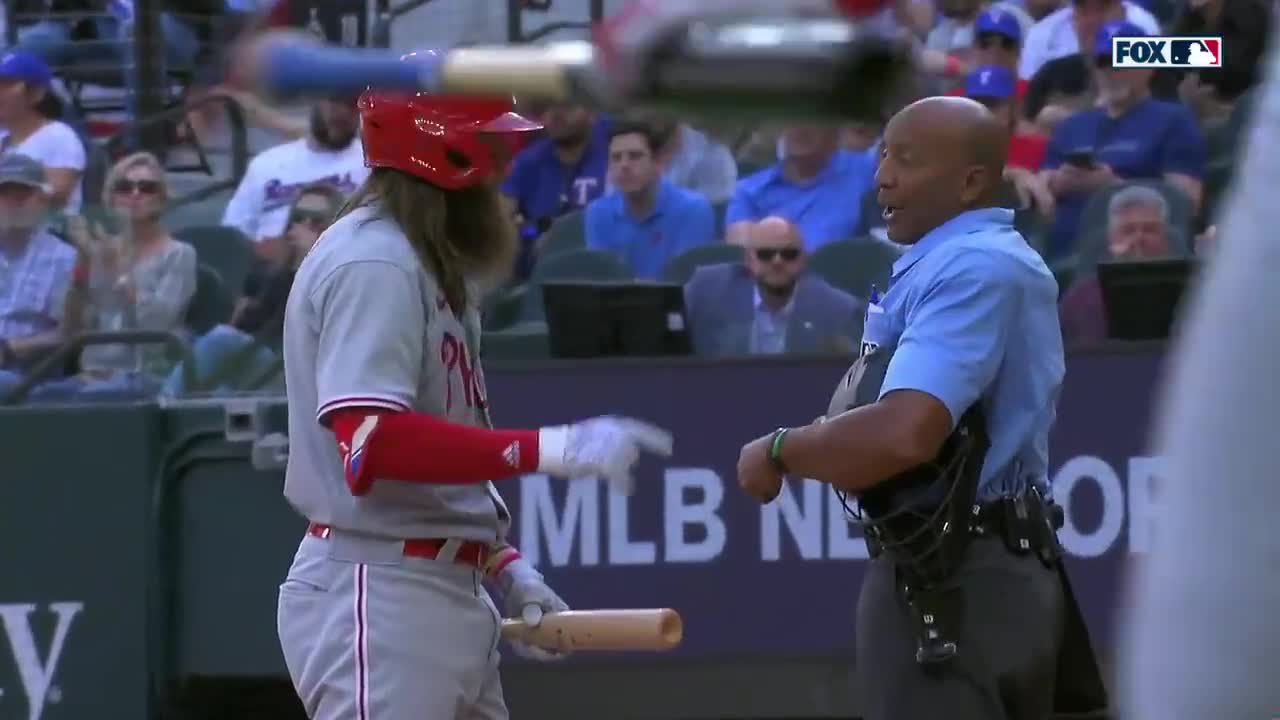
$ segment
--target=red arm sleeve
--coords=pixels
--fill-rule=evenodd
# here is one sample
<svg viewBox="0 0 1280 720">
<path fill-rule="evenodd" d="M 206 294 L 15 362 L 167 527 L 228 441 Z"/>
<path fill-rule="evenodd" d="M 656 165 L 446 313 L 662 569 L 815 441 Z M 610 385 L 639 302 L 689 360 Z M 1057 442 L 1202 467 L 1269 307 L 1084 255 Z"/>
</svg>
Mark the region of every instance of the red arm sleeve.
<svg viewBox="0 0 1280 720">
<path fill-rule="evenodd" d="M 348 407 L 335 410 L 325 419 L 335 434 L 349 490 L 356 496 L 366 494 L 375 478 L 431 484 L 467 484 L 498 480 L 536 470 L 539 462 L 538 432 L 534 430 L 495 430 L 456 424 L 415 412 L 395 412 L 379 408 Z"/>
</svg>

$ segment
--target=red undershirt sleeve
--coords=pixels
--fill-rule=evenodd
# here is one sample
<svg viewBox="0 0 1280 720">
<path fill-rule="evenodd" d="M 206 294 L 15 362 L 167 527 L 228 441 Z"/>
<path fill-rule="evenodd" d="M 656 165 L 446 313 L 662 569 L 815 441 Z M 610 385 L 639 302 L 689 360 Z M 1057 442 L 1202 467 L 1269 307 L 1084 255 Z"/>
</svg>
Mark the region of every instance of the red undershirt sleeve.
<svg viewBox="0 0 1280 720">
<path fill-rule="evenodd" d="M 415 412 L 399 412 L 373 407 L 345 407 L 328 412 L 323 420 L 334 432 L 343 464 L 346 482 L 353 495 L 360 496 L 368 492 L 375 478 L 430 484 L 467 484 L 495 481 L 536 471 L 539 463 L 538 431 L 534 430 L 496 430 L 457 424 Z"/>
</svg>

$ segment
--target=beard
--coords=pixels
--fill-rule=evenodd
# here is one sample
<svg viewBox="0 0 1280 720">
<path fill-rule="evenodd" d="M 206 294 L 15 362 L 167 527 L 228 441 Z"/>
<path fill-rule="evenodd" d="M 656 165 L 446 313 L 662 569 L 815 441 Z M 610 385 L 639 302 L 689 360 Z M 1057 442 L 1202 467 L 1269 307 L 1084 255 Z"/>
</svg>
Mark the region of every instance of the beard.
<svg viewBox="0 0 1280 720">
<path fill-rule="evenodd" d="M 327 150 L 340 151 L 349 147 L 355 138 L 357 131 L 354 122 L 349 130 L 345 128 L 336 130 L 323 120 L 318 109 L 313 109 L 310 118 L 310 133 L 316 143 Z"/>
</svg>

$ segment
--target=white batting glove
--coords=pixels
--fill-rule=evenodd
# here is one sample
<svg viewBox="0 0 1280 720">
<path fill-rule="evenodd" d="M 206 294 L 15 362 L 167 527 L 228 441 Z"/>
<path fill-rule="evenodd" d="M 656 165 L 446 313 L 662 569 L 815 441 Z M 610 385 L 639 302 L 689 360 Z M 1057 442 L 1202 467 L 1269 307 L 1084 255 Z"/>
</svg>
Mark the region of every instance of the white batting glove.
<svg viewBox="0 0 1280 720">
<path fill-rule="evenodd" d="M 503 595 L 506 616 L 523 620 L 529 627 L 537 627 L 545 613 L 562 612 L 570 608 L 547 584 L 542 576 L 526 559 L 518 558 L 507 565 L 498 576 L 497 583 Z M 519 656 L 540 661 L 562 660 L 568 653 L 559 653 L 517 641 L 510 641 L 512 648 Z"/>
<path fill-rule="evenodd" d="M 642 450 L 666 457 L 672 454 L 673 442 L 671 434 L 662 428 L 642 421 L 624 417 L 605 416 L 590 419 L 570 425 L 543 428 L 539 430 L 539 471 L 553 475 L 573 479 L 589 477 L 603 477 L 614 491 L 626 495 L 632 494 L 634 483 L 632 472 Z"/>
</svg>

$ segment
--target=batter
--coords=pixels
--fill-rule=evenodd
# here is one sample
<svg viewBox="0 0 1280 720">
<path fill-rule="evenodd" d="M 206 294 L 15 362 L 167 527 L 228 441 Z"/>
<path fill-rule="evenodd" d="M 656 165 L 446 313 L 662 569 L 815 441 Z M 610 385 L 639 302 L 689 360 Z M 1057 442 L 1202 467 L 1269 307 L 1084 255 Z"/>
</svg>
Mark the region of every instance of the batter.
<svg viewBox="0 0 1280 720">
<path fill-rule="evenodd" d="M 643 449 L 669 455 L 672 441 L 666 432 L 638 421 L 611 417 L 537 430 L 492 430 L 478 350 L 480 288 L 510 268 L 518 240 L 496 189 L 510 156 L 512 135 L 539 129 L 537 124 L 514 113 L 512 100 L 367 92 L 359 101 L 365 157 L 371 176 L 301 264 L 285 311 L 284 346 L 291 447 L 284 495 L 311 522 L 279 594 L 278 629 L 289 674 L 310 718 L 318 720 L 496 720 L 507 717 L 498 675 L 500 615 L 483 585 L 488 579 L 503 592 L 506 612 L 533 622 L 568 606 L 505 538 L 511 518 L 492 481 L 536 471 L 569 478 L 605 477 L 616 491 L 629 491 L 632 467 Z M 520 650 L 539 657 L 550 657 L 532 647 Z"/>
</svg>

